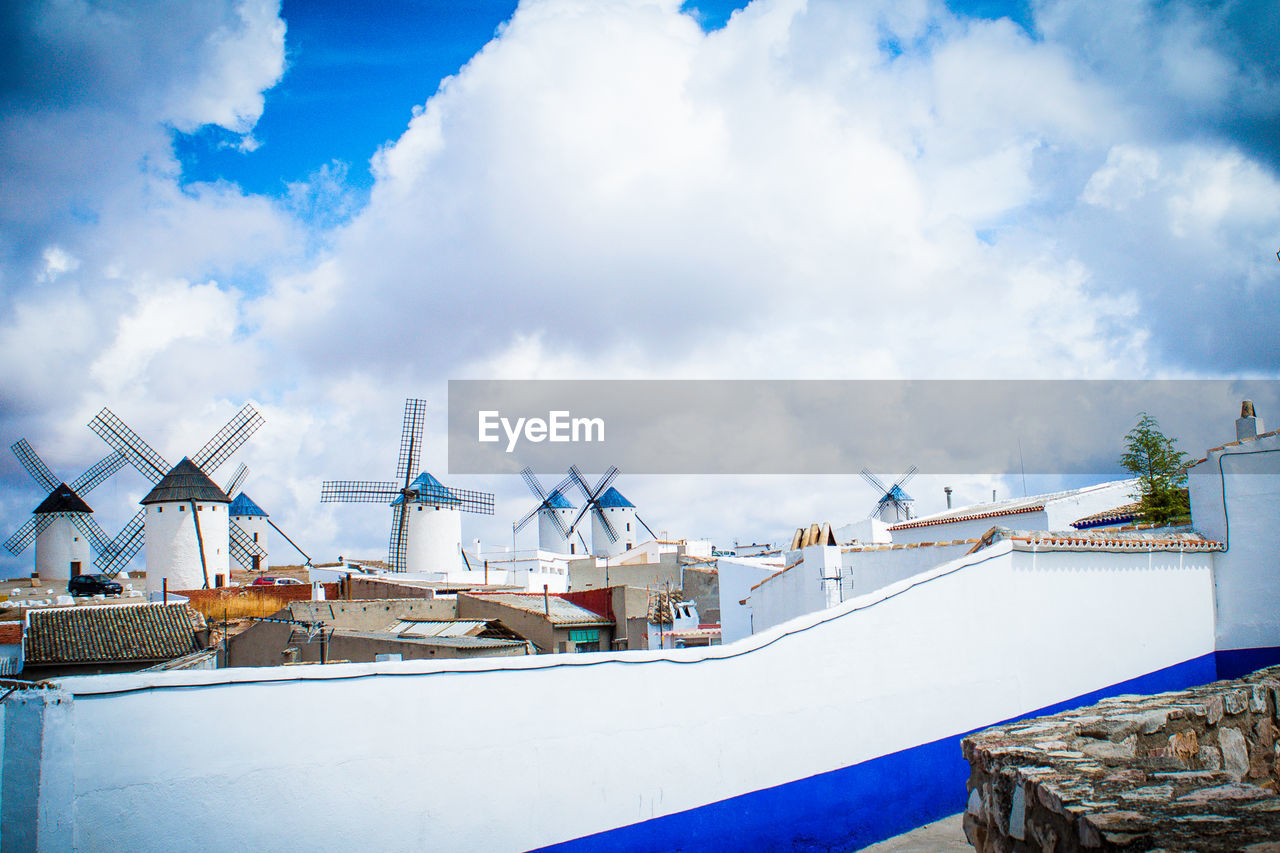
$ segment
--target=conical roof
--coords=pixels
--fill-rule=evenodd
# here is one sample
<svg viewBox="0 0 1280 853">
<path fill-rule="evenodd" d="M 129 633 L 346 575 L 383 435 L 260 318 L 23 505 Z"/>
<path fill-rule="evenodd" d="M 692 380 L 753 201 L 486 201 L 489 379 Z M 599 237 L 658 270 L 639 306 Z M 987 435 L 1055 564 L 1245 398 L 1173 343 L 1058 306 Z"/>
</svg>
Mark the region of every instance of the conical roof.
<svg viewBox="0 0 1280 853">
<path fill-rule="evenodd" d="M 185 457 L 139 502 L 144 505 L 155 503 L 185 501 L 193 500 L 211 502 L 230 503 L 230 499 L 213 481 L 188 458 Z"/>
<path fill-rule="evenodd" d="M 263 510 L 249 497 L 245 493 L 240 492 L 231 503 L 228 509 L 228 514 L 232 516 L 261 517 L 268 517 L 268 514 Z"/>
<path fill-rule="evenodd" d="M 436 478 L 428 472 L 422 472 L 410 484 L 409 489 L 417 492 L 417 496 L 413 500 L 431 505 L 444 506 L 459 503 L 457 496 Z M 393 506 L 404 503 L 404 495 L 400 494 L 391 502 Z"/>
<path fill-rule="evenodd" d="M 48 514 L 64 512 L 75 513 L 93 513 L 92 509 L 65 483 L 62 483 L 53 491 L 33 510 L 33 514 Z"/>
<path fill-rule="evenodd" d="M 597 505 L 604 508 L 620 508 L 625 507 L 634 508 L 634 504 L 624 497 L 616 488 L 610 487 L 600 498 Z"/>
<path fill-rule="evenodd" d="M 575 506 L 569 501 L 565 495 L 558 490 L 553 490 L 547 498 L 547 505 L 552 508 L 559 509 L 571 509 Z"/>
</svg>

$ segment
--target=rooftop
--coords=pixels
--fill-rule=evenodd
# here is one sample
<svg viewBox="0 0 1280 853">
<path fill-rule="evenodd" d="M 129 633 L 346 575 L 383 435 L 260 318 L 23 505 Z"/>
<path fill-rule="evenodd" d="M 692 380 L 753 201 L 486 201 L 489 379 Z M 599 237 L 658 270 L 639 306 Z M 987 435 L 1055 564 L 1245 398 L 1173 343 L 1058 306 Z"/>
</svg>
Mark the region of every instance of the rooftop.
<svg viewBox="0 0 1280 853">
<path fill-rule="evenodd" d="M 1142 516 L 1141 502 L 1133 502 L 1122 506 L 1089 515 L 1072 522 L 1072 527 L 1081 530 L 1093 527 L 1116 524 L 1132 521 Z"/>
<path fill-rule="evenodd" d="M 934 525 L 1040 511 L 1049 503 L 1084 495 L 1114 486 L 1116 482 L 1133 482 L 1131 481 L 1113 481 L 1081 488 L 1040 495 L 1009 499 L 986 504 L 977 504 L 923 516 L 890 526 L 889 530 L 894 531 Z"/>
<path fill-rule="evenodd" d="M 230 503 L 230 499 L 207 475 L 188 458 L 184 457 L 179 463 L 172 468 L 140 502 L 144 505 L 163 502 L 196 501 L 223 503 Z"/>
<path fill-rule="evenodd" d="M 613 624 L 608 620 L 596 613 L 557 596 L 545 596 L 540 593 L 472 593 L 472 597 L 501 604 L 531 613 L 548 614 L 552 625 L 576 625 L 581 624 L 598 625 Z"/>
<path fill-rule="evenodd" d="M 547 505 L 552 508 L 559 509 L 571 509 L 575 507 L 567 498 L 564 494 L 557 489 L 552 491 L 547 498 Z"/>
<path fill-rule="evenodd" d="M 268 517 L 268 514 L 263 510 L 245 493 L 241 492 L 232 501 L 228 509 L 228 515 L 235 516 Z"/>
<path fill-rule="evenodd" d="M 157 604 L 114 605 L 31 611 L 27 614 L 28 623 L 25 658 L 28 664 L 63 664 L 155 661 L 173 658 L 196 649 L 196 631 L 203 627 L 202 619 L 185 603 Z"/>
<path fill-rule="evenodd" d="M 90 513 L 94 511 L 70 487 L 63 483 L 55 489 L 33 510 L 33 514 L 72 513 Z"/>
<path fill-rule="evenodd" d="M 634 508 L 634 504 L 622 495 L 616 488 L 611 487 L 598 499 L 598 506 L 605 508 Z"/>
</svg>

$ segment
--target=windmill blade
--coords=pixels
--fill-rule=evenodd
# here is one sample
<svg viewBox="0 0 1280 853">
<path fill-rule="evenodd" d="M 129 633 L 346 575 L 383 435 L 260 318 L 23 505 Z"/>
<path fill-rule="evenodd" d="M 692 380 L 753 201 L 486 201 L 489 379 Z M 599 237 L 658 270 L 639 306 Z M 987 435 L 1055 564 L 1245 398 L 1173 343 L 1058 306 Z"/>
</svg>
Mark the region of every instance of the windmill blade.
<svg viewBox="0 0 1280 853">
<path fill-rule="evenodd" d="M 73 482 L 70 486 L 73 492 L 82 497 L 87 494 L 103 482 L 125 464 L 126 460 L 124 453 L 117 451 L 98 462 Z"/>
<path fill-rule="evenodd" d="M 571 465 L 568 472 L 569 476 L 578 486 L 589 503 L 593 498 L 591 490 L 587 484 L 583 475 L 576 465 Z"/>
<path fill-rule="evenodd" d="M 11 536 L 5 543 L 4 547 L 15 555 L 19 554 L 53 521 L 53 514 L 34 515 Z"/>
<path fill-rule="evenodd" d="M 577 529 L 583 518 L 594 505 L 592 502 L 586 502 L 568 528 L 569 534 L 570 534 Z"/>
<path fill-rule="evenodd" d="M 568 539 L 570 534 L 570 529 L 566 527 L 558 512 L 548 504 L 549 515 L 553 524 L 561 537 Z"/>
<path fill-rule="evenodd" d="M 171 467 L 168 463 L 107 408 L 103 408 L 88 425 L 90 429 L 100 436 L 107 444 L 117 451 L 123 453 L 129 462 L 145 477 L 158 484 Z"/>
<path fill-rule="evenodd" d="M 864 467 L 860 473 L 863 478 L 867 482 L 883 496 L 887 494 L 890 490 L 879 478 L 868 469 Z"/>
<path fill-rule="evenodd" d="M 399 454 L 396 472 L 396 480 L 403 483 L 403 489 L 408 487 L 419 464 L 426 400 L 410 398 L 406 399 Z"/>
<path fill-rule="evenodd" d="M 605 492 L 619 473 L 619 468 L 611 466 L 602 476 L 598 482 L 592 494 L 593 499 L 597 498 Z"/>
<path fill-rule="evenodd" d="M 322 483 L 321 502 L 368 502 L 389 503 L 399 497 L 402 491 L 396 483 L 372 481 L 326 481 Z"/>
<path fill-rule="evenodd" d="M 392 571 L 397 572 L 407 571 L 406 565 L 407 531 L 408 515 L 405 504 L 398 504 L 393 507 L 393 516 L 389 548 L 389 561 Z"/>
<path fill-rule="evenodd" d="M 435 485 L 430 485 L 416 493 L 416 500 L 430 505 L 482 514 L 494 514 L 494 497 L 492 493 Z"/>
<path fill-rule="evenodd" d="M 241 486 L 248 473 L 248 467 L 243 463 L 241 463 L 223 490 L 228 497 L 233 497 L 235 493 Z"/>
<path fill-rule="evenodd" d="M 100 554 L 107 550 L 110 546 L 110 541 L 92 516 L 81 513 L 70 513 L 69 516 L 72 522 L 90 542 L 94 550 Z"/>
<path fill-rule="evenodd" d="M 58 488 L 61 483 L 52 473 L 26 441 L 25 439 L 21 439 L 11 446 L 11 450 L 19 459 L 30 475 L 39 483 L 44 486 L 47 492 L 51 492 Z"/>
<path fill-rule="evenodd" d="M 539 504 L 531 510 L 519 521 L 514 526 L 514 532 L 518 532 L 524 528 L 543 508 L 545 504 Z"/>
<path fill-rule="evenodd" d="M 192 462 L 208 476 L 212 476 L 224 462 L 252 436 L 265 421 L 251 404 L 247 404 L 192 458 Z"/>
<path fill-rule="evenodd" d="M 548 495 L 543 489 L 531 468 L 527 466 L 521 470 L 520 475 L 531 492 L 545 505 L 548 500 Z"/>
<path fill-rule="evenodd" d="M 235 522 L 229 522 L 229 555 L 238 562 L 247 571 L 253 568 L 253 556 L 262 557 L 266 556 L 266 552 Z"/>
<path fill-rule="evenodd" d="M 618 536 L 616 532 L 601 508 L 597 505 L 593 505 L 593 510 L 611 543 L 617 542 Z"/>
<path fill-rule="evenodd" d="M 912 464 L 905 473 L 895 482 L 895 486 L 900 488 L 913 478 L 918 472 L 918 467 Z"/>
<path fill-rule="evenodd" d="M 647 523 L 637 514 L 636 517 L 637 521 L 648 531 L 650 535 L 654 540 L 659 539 L 657 535 Z"/>
<path fill-rule="evenodd" d="M 99 556 L 95 563 L 101 572 L 112 577 L 124 568 L 145 542 L 145 509 L 138 512 Z"/>
<path fill-rule="evenodd" d="M 577 536 L 579 541 L 583 547 L 583 553 L 588 555 L 590 554 L 590 550 L 580 532 L 577 532 Z"/>
</svg>

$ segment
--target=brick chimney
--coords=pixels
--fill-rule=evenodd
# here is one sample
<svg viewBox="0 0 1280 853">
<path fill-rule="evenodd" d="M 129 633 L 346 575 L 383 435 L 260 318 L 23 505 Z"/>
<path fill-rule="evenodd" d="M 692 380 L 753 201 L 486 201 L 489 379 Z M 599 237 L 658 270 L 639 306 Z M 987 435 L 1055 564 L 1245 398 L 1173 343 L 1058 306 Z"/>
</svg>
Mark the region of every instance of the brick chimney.
<svg viewBox="0 0 1280 853">
<path fill-rule="evenodd" d="M 1237 441 L 1255 437 L 1265 430 L 1263 420 L 1257 417 L 1252 400 L 1243 400 L 1241 406 L 1241 416 L 1235 421 Z"/>
</svg>

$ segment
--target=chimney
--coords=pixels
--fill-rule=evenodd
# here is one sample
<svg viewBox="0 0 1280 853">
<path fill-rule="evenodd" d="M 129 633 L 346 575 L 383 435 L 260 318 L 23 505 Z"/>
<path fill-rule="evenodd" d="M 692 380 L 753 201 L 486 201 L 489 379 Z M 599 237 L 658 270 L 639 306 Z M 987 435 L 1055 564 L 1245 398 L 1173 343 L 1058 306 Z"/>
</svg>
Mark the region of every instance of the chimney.
<svg viewBox="0 0 1280 853">
<path fill-rule="evenodd" d="M 1263 421 L 1256 416 L 1252 400 L 1243 400 L 1241 406 L 1241 416 L 1235 421 L 1237 441 L 1255 437 L 1265 430 Z"/>
<path fill-rule="evenodd" d="M 946 497 L 946 501 L 947 509 L 952 509 L 952 495 L 953 489 L 949 486 L 946 487 L 944 487 L 944 492 Z"/>
<path fill-rule="evenodd" d="M 994 488 L 992 491 L 992 502 L 995 503 L 997 498 L 997 492 Z"/>
</svg>

